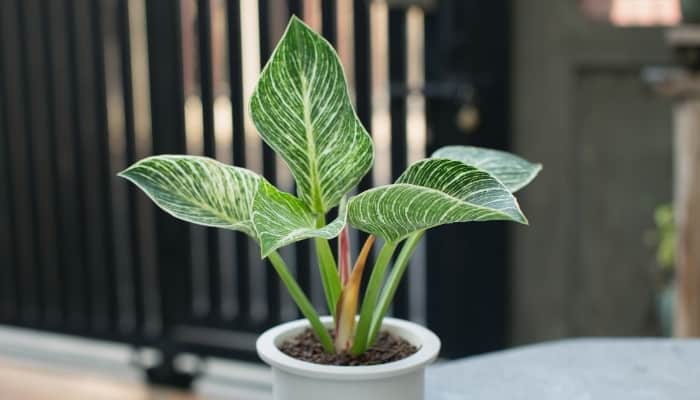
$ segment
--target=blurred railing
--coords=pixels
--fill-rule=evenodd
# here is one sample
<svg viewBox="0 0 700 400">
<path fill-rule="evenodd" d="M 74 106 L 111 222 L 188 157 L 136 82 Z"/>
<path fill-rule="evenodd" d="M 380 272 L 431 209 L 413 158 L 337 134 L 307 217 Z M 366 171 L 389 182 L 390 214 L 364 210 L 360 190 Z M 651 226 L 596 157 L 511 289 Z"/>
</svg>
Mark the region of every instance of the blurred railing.
<svg viewBox="0 0 700 400">
<path fill-rule="evenodd" d="M 254 339 L 261 330 L 299 315 L 273 273 L 259 258 L 256 246 L 242 234 L 188 225 L 156 209 L 137 189 L 114 174 L 149 154 L 178 153 L 201 154 L 255 170 L 289 192 L 294 190 L 292 178 L 280 159 L 258 138 L 248 117 L 247 102 L 260 69 L 282 33 L 290 14 L 297 14 L 326 36 L 339 51 L 359 116 L 372 133 L 376 144 L 376 165 L 358 189 L 392 182 L 408 164 L 440 145 L 464 143 L 507 148 L 507 10 L 504 2 L 444 1 L 428 13 L 417 6 L 390 8 L 387 2 L 356 0 L 183 0 L 179 1 L 133 0 L 7 0 L 0 8 L 0 323 L 130 343 L 159 349 L 163 362 L 151 371 L 152 379 L 173 382 L 179 376 L 172 361 L 180 352 L 254 359 Z M 443 337 L 446 356 L 457 356 L 498 348 L 505 344 L 507 290 L 507 235 L 503 224 L 491 223 L 478 226 L 447 227 L 431 233 L 421 247 L 396 297 L 393 314 L 427 323 Z M 324 303 L 314 259 L 306 242 L 283 250 L 298 280 L 321 310 Z M 358 248 L 365 234 L 357 234 L 353 242 Z"/>
</svg>

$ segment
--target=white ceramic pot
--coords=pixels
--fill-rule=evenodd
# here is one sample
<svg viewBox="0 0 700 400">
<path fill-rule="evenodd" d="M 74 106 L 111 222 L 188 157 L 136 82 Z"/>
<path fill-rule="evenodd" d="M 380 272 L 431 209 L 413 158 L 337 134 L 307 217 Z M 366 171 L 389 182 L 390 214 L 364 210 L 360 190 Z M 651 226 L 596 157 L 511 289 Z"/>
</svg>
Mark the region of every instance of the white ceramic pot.
<svg viewBox="0 0 700 400">
<path fill-rule="evenodd" d="M 306 320 L 293 321 L 274 327 L 261 335 L 256 344 L 258 355 L 273 368 L 273 400 L 424 400 L 424 369 L 437 357 L 440 347 L 440 340 L 435 334 L 423 327 L 411 322 L 390 318 L 384 318 L 383 329 L 406 340 L 418 348 L 416 353 L 404 359 L 386 364 L 369 366 L 328 366 L 298 360 L 283 353 L 278 348 L 284 341 L 297 335 L 310 326 Z M 329 327 L 332 322 L 331 317 L 323 317 L 322 322 Z"/>
</svg>

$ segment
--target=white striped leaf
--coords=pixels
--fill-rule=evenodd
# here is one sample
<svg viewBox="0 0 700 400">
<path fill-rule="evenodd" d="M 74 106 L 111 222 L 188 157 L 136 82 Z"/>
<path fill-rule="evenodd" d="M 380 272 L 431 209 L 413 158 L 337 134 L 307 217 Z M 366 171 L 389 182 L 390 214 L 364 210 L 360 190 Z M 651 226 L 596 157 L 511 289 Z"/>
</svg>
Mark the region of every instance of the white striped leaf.
<svg viewBox="0 0 700 400">
<path fill-rule="evenodd" d="M 280 191 L 273 185 L 262 179 L 254 200 L 253 213 L 253 222 L 257 233 L 262 256 L 267 257 L 272 251 L 297 241 L 314 237 L 329 239 L 336 237 L 345 225 L 346 219 L 346 212 L 345 201 L 341 201 L 341 205 L 338 210 L 338 217 L 331 223 L 321 228 L 317 228 L 314 215 L 303 201 L 291 194 Z"/>
<path fill-rule="evenodd" d="M 417 231 L 449 223 L 474 221 L 507 220 L 526 224 L 527 220 L 522 213 L 515 198 L 505 186 L 487 172 L 458 161 L 443 159 L 428 159 L 419 161 L 410 166 L 399 178 L 396 183 L 371 189 L 352 198 L 348 205 L 348 218 L 350 223 L 358 229 L 377 235 L 388 241 L 397 241 Z"/>
<path fill-rule="evenodd" d="M 492 149 L 469 146 L 447 146 L 439 149 L 432 154 L 431 158 L 445 158 L 463 162 L 488 172 L 499 180 L 513 193 L 530 183 L 536 176 L 542 168 L 541 164 L 532 163 L 516 155 L 506 152 Z"/>
<path fill-rule="evenodd" d="M 261 179 L 258 175 L 246 169 L 226 165 L 210 158 L 193 156 L 161 155 L 143 159 L 119 174 L 134 183 L 141 189 L 162 209 L 175 217 L 195 224 L 241 231 L 255 238 L 256 234 L 252 220 L 252 206 L 254 197 Z"/>
<path fill-rule="evenodd" d="M 329 43 L 297 18 L 293 16 L 282 38 L 262 72 L 251 99 L 251 115 L 261 136 L 283 159 L 289 167 L 297 184 L 298 195 L 315 213 L 324 213 L 339 204 L 341 199 L 369 170 L 373 161 L 373 147 L 371 139 L 352 108 L 341 64 L 337 55 Z"/>
</svg>

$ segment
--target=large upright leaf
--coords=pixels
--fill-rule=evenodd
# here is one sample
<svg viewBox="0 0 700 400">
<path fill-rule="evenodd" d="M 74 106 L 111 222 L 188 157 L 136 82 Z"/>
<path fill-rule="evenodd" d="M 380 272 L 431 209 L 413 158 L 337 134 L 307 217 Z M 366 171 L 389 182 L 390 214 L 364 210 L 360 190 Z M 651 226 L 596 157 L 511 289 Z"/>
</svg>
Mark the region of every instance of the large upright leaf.
<svg viewBox="0 0 700 400">
<path fill-rule="evenodd" d="M 280 191 L 265 180 L 261 179 L 260 185 L 255 197 L 253 205 L 253 222 L 258 236 L 259 244 L 261 248 L 262 257 L 266 257 L 274 250 L 300 240 L 315 237 L 330 239 L 336 237 L 345 225 L 346 217 L 345 201 L 341 202 L 341 206 L 338 211 L 338 217 L 329 224 L 320 228 L 316 226 L 317 222 L 314 215 L 302 201 L 291 194 Z"/>
<path fill-rule="evenodd" d="M 251 100 L 251 114 L 260 135 L 287 163 L 297 183 L 298 195 L 314 212 L 324 213 L 339 203 L 344 194 L 357 184 L 370 168 L 373 160 L 373 148 L 371 139 L 354 112 L 349 98 L 341 64 L 332 46 L 324 39 L 294 16 L 269 61 L 263 70 Z"/>
<path fill-rule="evenodd" d="M 226 165 L 210 158 L 193 156 L 161 155 L 143 159 L 119 174 L 137 185 L 163 210 L 180 219 L 197 224 L 241 231 L 255 238 L 256 234 L 253 226 L 251 206 L 261 178 L 250 170 Z"/>
<path fill-rule="evenodd" d="M 526 224 L 527 220 L 520 210 L 517 201 L 505 186 L 487 172 L 455 160 L 441 159 L 426 159 L 413 164 L 401 175 L 395 184 L 380 187 L 366 191 L 352 198 L 348 205 L 348 217 L 351 224 L 361 230 L 378 235 L 388 241 L 395 241 L 401 239 L 414 232 L 443 224 L 459 222 L 496 220 L 508 220 Z"/>
<path fill-rule="evenodd" d="M 516 155 L 506 152 L 492 149 L 469 146 L 447 146 L 439 149 L 432 154 L 431 158 L 445 158 L 463 162 L 488 172 L 502 182 L 511 192 L 515 192 L 528 184 L 532 181 L 542 168 L 541 164 L 532 163 Z"/>
</svg>

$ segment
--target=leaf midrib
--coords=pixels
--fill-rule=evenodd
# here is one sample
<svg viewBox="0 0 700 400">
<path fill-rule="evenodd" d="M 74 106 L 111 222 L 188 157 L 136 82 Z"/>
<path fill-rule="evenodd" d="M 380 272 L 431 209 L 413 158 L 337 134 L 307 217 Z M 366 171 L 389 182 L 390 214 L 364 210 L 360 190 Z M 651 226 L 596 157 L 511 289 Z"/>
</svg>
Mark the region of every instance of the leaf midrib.
<svg viewBox="0 0 700 400">
<path fill-rule="evenodd" d="M 311 120 L 311 106 L 310 93 L 306 76 L 301 68 L 299 70 L 302 89 L 303 108 L 306 142 L 307 154 L 309 154 L 310 182 L 311 198 L 314 211 L 323 213 L 324 207 L 320 192 L 320 186 L 318 174 L 317 155 L 314 137 L 313 126 Z"/>
</svg>

